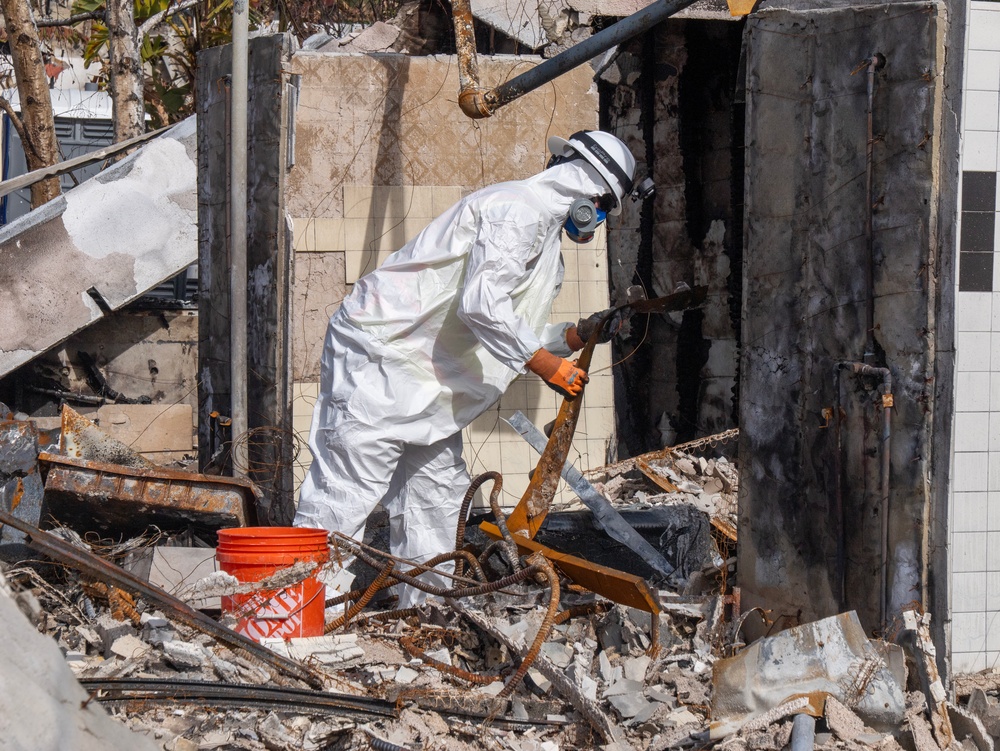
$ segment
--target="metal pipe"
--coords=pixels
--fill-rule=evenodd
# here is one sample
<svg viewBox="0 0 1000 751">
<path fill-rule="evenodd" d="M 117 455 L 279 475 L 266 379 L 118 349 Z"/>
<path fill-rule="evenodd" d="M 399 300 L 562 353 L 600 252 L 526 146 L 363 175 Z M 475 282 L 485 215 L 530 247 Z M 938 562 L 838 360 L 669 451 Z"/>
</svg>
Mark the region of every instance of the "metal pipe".
<svg viewBox="0 0 1000 751">
<path fill-rule="evenodd" d="M 245 442 L 236 440 L 247 432 L 249 425 L 247 410 L 247 160 L 248 52 L 248 0 L 234 0 L 233 9 L 230 146 L 230 330 L 231 430 L 233 475 L 243 475 L 247 466 Z"/>
<path fill-rule="evenodd" d="M 805 713 L 799 713 L 794 715 L 790 743 L 791 751 L 813 751 L 815 742 L 815 731 L 816 719 L 810 715 Z"/>
<path fill-rule="evenodd" d="M 537 66 L 492 89 L 484 89 L 479 85 L 473 19 L 469 0 L 453 0 L 453 17 L 459 65 L 460 84 L 459 103 L 463 112 L 472 119 L 490 117 L 496 110 L 619 44 L 637 36 L 663 20 L 693 4 L 694 0 L 659 0 Z"/>
<path fill-rule="evenodd" d="M 880 622 L 884 634 L 888 624 L 888 579 L 890 482 L 891 460 L 891 411 L 894 403 L 892 391 L 892 377 L 889 369 L 855 362 L 846 362 L 839 366 L 850 369 L 855 375 L 880 377 L 882 381 L 882 399 L 883 421 L 881 443 L 881 467 L 880 471 L 881 489 L 880 509 L 881 525 L 880 609 Z"/>
<path fill-rule="evenodd" d="M 833 419 L 835 434 L 834 469 L 835 475 L 835 511 L 838 527 L 838 534 L 836 555 L 837 579 L 839 590 L 839 603 L 841 612 L 847 608 L 846 557 L 846 515 L 843 497 L 843 465 L 842 455 L 843 451 L 842 430 L 844 411 L 842 406 L 841 381 L 841 372 L 842 368 L 839 364 L 834 370 L 835 402 Z"/>
<path fill-rule="evenodd" d="M 874 249 L 873 228 L 874 198 L 873 175 L 874 163 L 873 150 L 874 140 L 873 119 L 875 75 L 885 64 L 885 58 L 880 53 L 876 53 L 867 60 L 867 94 L 866 155 L 866 209 L 864 219 L 864 230 L 866 245 L 866 281 L 868 296 L 866 310 L 866 350 L 863 358 L 866 363 L 870 363 L 875 356 L 874 337 L 874 302 L 875 296 L 874 273 Z"/>
</svg>

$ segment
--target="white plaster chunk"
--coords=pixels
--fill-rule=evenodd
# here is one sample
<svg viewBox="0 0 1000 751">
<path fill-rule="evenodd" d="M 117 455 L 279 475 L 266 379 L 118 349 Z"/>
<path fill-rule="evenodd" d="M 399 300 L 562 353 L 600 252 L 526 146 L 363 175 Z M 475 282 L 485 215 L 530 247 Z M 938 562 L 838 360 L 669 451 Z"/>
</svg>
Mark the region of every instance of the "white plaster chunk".
<svg viewBox="0 0 1000 751">
<path fill-rule="evenodd" d="M 540 672 L 533 667 L 528 669 L 528 675 L 534 684 L 544 693 L 548 693 L 552 685 L 551 681 Z"/>
<path fill-rule="evenodd" d="M 652 659 L 644 654 L 640 656 L 633 657 L 626 660 L 623 666 L 625 679 L 641 682 L 645 680 L 646 671 Z"/>
<path fill-rule="evenodd" d="M 394 679 L 396 683 L 407 685 L 413 682 L 419 676 L 418 672 L 404 665 L 399 667 L 395 674 Z"/>
<path fill-rule="evenodd" d="M 574 652 L 573 648 L 568 645 L 551 642 L 544 642 L 541 648 L 541 654 L 548 659 L 558 668 L 564 668 L 568 667 L 573 658 Z"/>
<path fill-rule="evenodd" d="M 623 718 L 629 719 L 634 717 L 651 705 L 651 704 L 641 692 L 628 692 L 607 697 L 608 701 Z"/>
<path fill-rule="evenodd" d="M 205 660 L 205 652 L 201 646 L 183 641 L 165 641 L 163 645 L 163 651 L 167 660 L 178 668 L 187 669 L 200 668 Z"/>
<path fill-rule="evenodd" d="M 497 696 L 504 688 L 504 681 L 496 681 L 496 682 L 477 687 L 475 692 L 477 693 L 489 696 Z"/>
<path fill-rule="evenodd" d="M 121 658 L 128 659 L 139 657 L 151 649 L 150 645 L 147 644 L 135 636 L 128 634 L 117 638 L 111 646 L 111 652 Z"/>
</svg>

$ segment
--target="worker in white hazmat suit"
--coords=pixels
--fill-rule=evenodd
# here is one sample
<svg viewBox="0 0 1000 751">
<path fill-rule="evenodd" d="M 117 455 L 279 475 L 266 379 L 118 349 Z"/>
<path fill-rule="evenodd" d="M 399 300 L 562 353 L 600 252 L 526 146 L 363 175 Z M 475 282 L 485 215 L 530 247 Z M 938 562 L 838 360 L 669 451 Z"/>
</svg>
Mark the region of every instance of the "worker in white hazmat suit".
<svg viewBox="0 0 1000 751">
<path fill-rule="evenodd" d="M 567 139 L 549 138 L 552 160 L 546 170 L 525 180 L 502 183 L 473 192 L 445 212 L 374 271 L 361 278 L 330 321 L 323 350 L 320 388 L 309 439 L 313 462 L 302 487 L 294 525 L 325 528 L 359 539 L 371 511 L 381 500 L 390 518 L 391 554 L 420 563 L 454 548 L 461 500 L 470 483 L 462 453 L 461 430 L 496 402 L 515 377 L 529 369 L 563 394 L 577 395 L 588 378 L 566 358 L 582 347 L 597 319 L 554 325 L 545 323 L 564 276 L 559 237 L 564 228 L 572 238 L 585 242 L 606 213 L 619 214 L 624 196 L 633 194 L 634 158 L 619 138 L 601 131 L 582 131 Z M 425 599 L 423 593 L 411 587 L 401 587 L 399 607 L 409 607 Z M 444 587 L 447 578 L 426 573 L 421 580 Z"/>
</svg>

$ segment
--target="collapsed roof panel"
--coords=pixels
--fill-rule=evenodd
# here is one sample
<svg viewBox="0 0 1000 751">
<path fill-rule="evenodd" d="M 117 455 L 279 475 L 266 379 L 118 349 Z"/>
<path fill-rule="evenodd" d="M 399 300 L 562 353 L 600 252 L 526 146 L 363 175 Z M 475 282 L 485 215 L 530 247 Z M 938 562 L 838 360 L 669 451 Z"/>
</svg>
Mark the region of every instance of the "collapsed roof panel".
<svg viewBox="0 0 1000 751">
<path fill-rule="evenodd" d="M 125 159 L 58 198 L 0 229 L 0 286 L 6 298 L 6 325 L 0 329 L 0 375 L 5 375 L 112 311 L 120 308 L 197 261 L 196 125 L 193 116 L 142 147 Z"/>
<path fill-rule="evenodd" d="M 523 0 L 471 0 L 471 7 L 475 19 L 484 23 L 510 37 L 529 48 L 536 49 L 545 45 L 549 41 L 541 25 L 537 6 L 524 3 Z"/>
</svg>

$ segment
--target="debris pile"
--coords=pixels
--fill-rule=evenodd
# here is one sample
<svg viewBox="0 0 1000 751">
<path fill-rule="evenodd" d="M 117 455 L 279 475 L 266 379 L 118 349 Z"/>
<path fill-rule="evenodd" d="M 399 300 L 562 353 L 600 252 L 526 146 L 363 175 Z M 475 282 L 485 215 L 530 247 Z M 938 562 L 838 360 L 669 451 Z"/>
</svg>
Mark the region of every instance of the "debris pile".
<svg viewBox="0 0 1000 751">
<path fill-rule="evenodd" d="M 901 647 L 868 639 L 853 612 L 798 627 L 743 645 L 738 593 L 727 578 L 738 479 L 733 464 L 688 445 L 605 468 L 590 477 L 623 514 L 695 513 L 713 532 L 685 537 L 687 565 L 673 557 L 685 588 L 653 590 L 641 579 L 560 553 L 508 530 L 505 512 L 494 507 L 494 541 L 484 546 L 462 530 L 454 550 L 425 565 L 395 559 L 358 541 L 333 534 L 329 567 L 347 551 L 367 567 L 362 586 L 344 595 L 328 591 L 323 635 L 251 640 L 240 626 L 246 618 L 267 618 L 269 603 L 300 582 L 321 573 L 315 563 L 299 562 L 251 585 L 216 567 L 210 524 L 196 534 L 154 531 L 112 543 L 80 530 L 85 515 L 72 515 L 74 527 L 47 519 L 48 529 L 0 509 L 3 531 L 33 548 L 3 565 L 1 597 L 62 652 L 61 667 L 75 674 L 85 695 L 81 723 L 92 722 L 97 704 L 143 738 L 135 742 L 106 740 L 104 748 L 219 749 L 504 749 L 530 751 L 589 748 L 660 749 L 716 746 L 735 750 L 798 747 L 932 751 L 957 744 L 990 751 L 1000 709 L 981 688 L 963 710 L 948 704 L 936 672 L 926 616 L 909 613 L 896 641 L 909 651 L 909 677 Z M 420 609 L 396 610 L 394 585 L 415 585 L 434 595 Z M 432 567 L 451 581 L 441 589 L 423 583 L 420 575 Z M 250 613 L 219 609 L 236 595 L 253 604 Z M 53 456 L 39 464 L 44 480 L 66 459 Z M 21 478 L 36 472 L 17 441 Z M 681 538 L 655 533 L 664 554 Z M 542 524 L 557 527 L 569 509 L 549 515 Z M 76 497 L 92 505 L 98 502 L 81 487 Z M 439 567 L 454 561 L 453 573 Z"/>
</svg>

